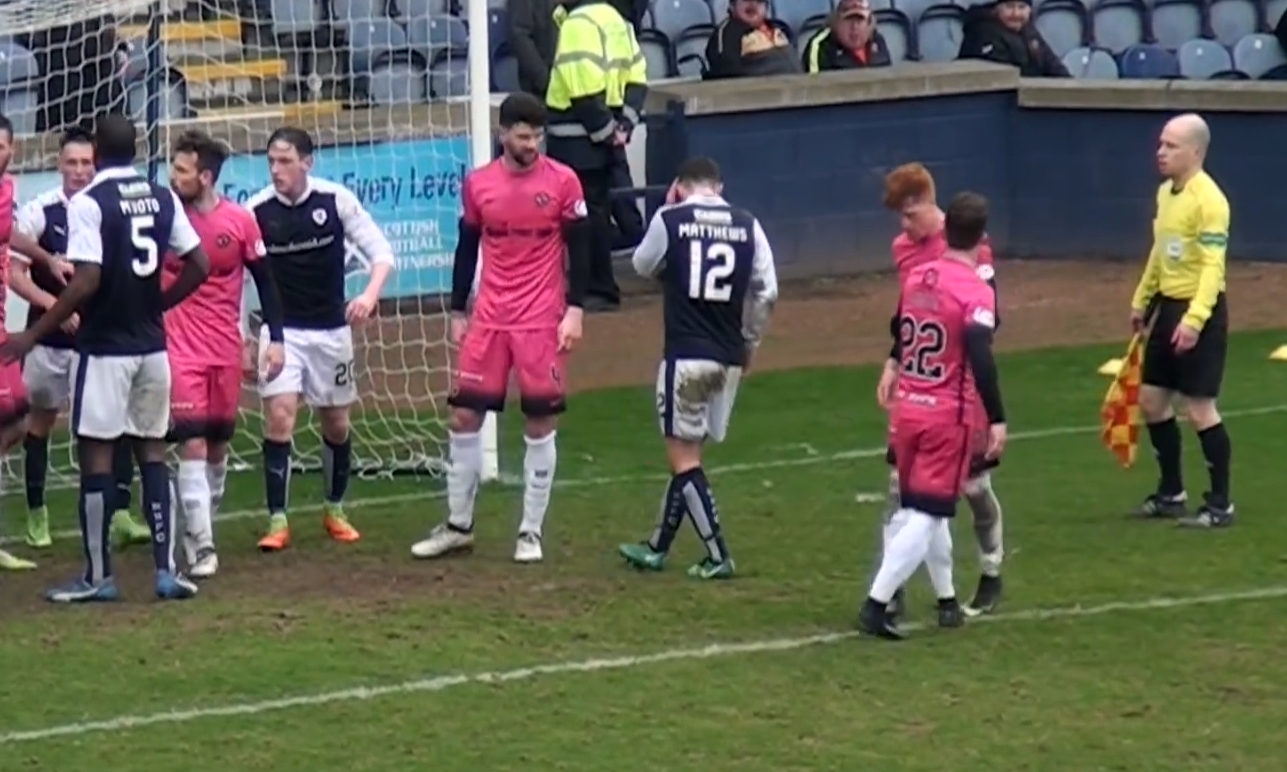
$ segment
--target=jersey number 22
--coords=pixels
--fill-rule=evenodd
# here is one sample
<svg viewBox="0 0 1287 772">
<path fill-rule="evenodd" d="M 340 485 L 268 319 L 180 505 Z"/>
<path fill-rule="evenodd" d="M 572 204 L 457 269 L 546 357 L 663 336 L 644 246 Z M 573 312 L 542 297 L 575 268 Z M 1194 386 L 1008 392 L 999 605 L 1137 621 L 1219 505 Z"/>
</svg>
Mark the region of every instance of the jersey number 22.
<svg viewBox="0 0 1287 772">
<path fill-rule="evenodd" d="M 155 273 L 159 265 L 159 249 L 152 232 L 155 224 L 153 216 L 138 216 L 130 218 L 131 240 L 134 251 L 134 256 L 132 260 L 132 268 L 135 275 L 145 279 Z"/>
<path fill-rule="evenodd" d="M 712 302 L 729 302 L 732 297 L 733 288 L 731 278 L 736 266 L 736 253 L 733 247 L 726 243 L 713 243 L 708 246 L 699 241 L 691 241 L 688 292 L 690 299 Z"/>
</svg>

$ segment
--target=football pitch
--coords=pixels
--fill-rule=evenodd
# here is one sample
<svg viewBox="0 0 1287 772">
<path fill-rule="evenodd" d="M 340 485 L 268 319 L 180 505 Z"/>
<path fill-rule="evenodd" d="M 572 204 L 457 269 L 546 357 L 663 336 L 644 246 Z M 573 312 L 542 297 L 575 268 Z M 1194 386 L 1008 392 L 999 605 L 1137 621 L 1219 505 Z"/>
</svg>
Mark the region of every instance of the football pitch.
<svg viewBox="0 0 1287 772">
<path fill-rule="evenodd" d="M 1013 433 L 996 485 L 1006 513 L 1006 598 L 998 614 L 954 631 L 938 631 L 924 573 L 912 580 L 913 639 L 899 645 L 855 638 L 850 630 L 872 566 L 884 485 L 884 416 L 873 404 L 874 368 L 818 368 L 754 374 L 745 382 L 728 444 L 711 449 L 708 465 L 740 575 L 728 583 L 699 583 L 683 575 L 701 548 L 689 529 L 682 534 L 667 573 L 643 576 L 622 566 L 614 547 L 649 533 L 665 476 L 648 387 L 578 394 L 560 436 L 559 481 L 547 526 L 545 565 L 520 567 L 509 562 L 521 501 L 517 489 L 490 488 L 480 495 L 476 554 L 434 563 L 413 563 L 407 549 L 444 511 L 434 487 L 409 481 L 355 483 L 351 513 L 366 538 L 350 549 L 324 541 L 317 518 L 318 478 L 294 481 L 296 546 L 281 555 L 257 555 L 259 478 L 233 477 L 220 531 L 222 571 L 191 603 L 152 603 L 147 548 L 124 553 L 119 568 L 126 600 L 115 606 L 50 608 L 38 593 L 77 570 L 77 542 L 62 539 L 36 574 L 0 576 L 0 770 L 413 770 L 734 770 L 747 772 L 801 770 L 1282 771 L 1280 729 L 1287 720 L 1287 662 L 1282 655 L 1287 605 L 1287 534 L 1280 511 L 1287 444 L 1287 366 L 1265 358 L 1287 335 L 1263 331 L 1233 336 L 1223 406 L 1232 437 L 1238 524 L 1228 531 L 1189 531 L 1125 516 L 1155 482 L 1146 445 L 1135 470 L 1122 471 L 1098 442 L 1097 409 L 1108 382 L 1094 370 L 1121 347 L 1062 348 L 1002 356 L 1001 371 Z M 958 592 L 967 597 L 976 579 L 973 537 L 964 507 L 955 530 Z M 1187 488 L 1196 497 L 1207 483 L 1196 441 L 1186 430 Z M 506 466 L 519 461 L 517 426 L 504 428 Z M 62 493 L 51 505 L 70 512 L 71 499 Z M 10 498 L 11 529 L 21 506 Z"/>
</svg>

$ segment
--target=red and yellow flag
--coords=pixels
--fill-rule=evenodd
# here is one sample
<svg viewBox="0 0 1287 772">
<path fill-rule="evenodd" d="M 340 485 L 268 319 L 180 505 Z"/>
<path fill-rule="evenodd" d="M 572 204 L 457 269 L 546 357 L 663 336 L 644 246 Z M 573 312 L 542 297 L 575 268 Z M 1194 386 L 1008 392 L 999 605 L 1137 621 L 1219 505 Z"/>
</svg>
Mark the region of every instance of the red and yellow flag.
<svg viewBox="0 0 1287 772">
<path fill-rule="evenodd" d="M 1121 368 L 1110 385 L 1101 408 L 1101 438 L 1103 443 L 1124 468 L 1130 468 L 1135 461 L 1139 438 L 1140 422 L 1139 393 L 1141 382 L 1143 350 L 1143 333 L 1136 333 L 1129 343 Z"/>
</svg>

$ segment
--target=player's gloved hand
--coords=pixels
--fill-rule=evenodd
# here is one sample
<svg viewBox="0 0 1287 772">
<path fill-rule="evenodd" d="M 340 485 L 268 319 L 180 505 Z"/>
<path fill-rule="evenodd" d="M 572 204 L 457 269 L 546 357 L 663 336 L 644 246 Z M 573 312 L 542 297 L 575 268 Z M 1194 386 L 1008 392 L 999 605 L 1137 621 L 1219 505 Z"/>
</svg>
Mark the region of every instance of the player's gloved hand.
<svg viewBox="0 0 1287 772">
<path fill-rule="evenodd" d="M 282 343 L 271 342 L 265 349 L 258 372 L 263 382 L 271 382 L 280 375 L 284 367 L 284 347 Z"/>
<path fill-rule="evenodd" d="M 10 362 L 20 360 L 35 347 L 36 339 L 27 330 L 10 335 L 7 339 L 0 343 L 0 362 Z"/>
<path fill-rule="evenodd" d="M 876 395 L 878 403 L 882 409 L 888 410 L 892 401 L 897 382 L 898 364 L 892 360 L 887 360 L 877 386 Z"/>
<path fill-rule="evenodd" d="M 458 346 L 461 344 L 468 330 L 468 316 L 458 313 L 452 313 L 450 321 L 450 335 L 452 344 Z"/>
<path fill-rule="evenodd" d="M 558 342 L 559 352 L 569 352 L 582 339 L 582 322 L 583 312 L 581 308 L 575 307 L 569 307 L 558 327 Z"/>
<path fill-rule="evenodd" d="M 74 335 L 79 327 L 79 315 L 74 313 L 60 325 L 60 329 L 64 332 L 70 335 Z"/>
<path fill-rule="evenodd" d="M 1003 423 L 991 425 L 989 435 L 988 447 L 985 455 L 987 459 L 992 460 L 998 459 L 1001 455 L 1004 449 L 1007 438 L 1007 426 Z"/>
<path fill-rule="evenodd" d="M 369 296 L 364 292 L 357 297 L 350 301 L 346 309 L 346 320 L 351 324 L 369 319 L 375 310 L 378 299 Z"/>
</svg>

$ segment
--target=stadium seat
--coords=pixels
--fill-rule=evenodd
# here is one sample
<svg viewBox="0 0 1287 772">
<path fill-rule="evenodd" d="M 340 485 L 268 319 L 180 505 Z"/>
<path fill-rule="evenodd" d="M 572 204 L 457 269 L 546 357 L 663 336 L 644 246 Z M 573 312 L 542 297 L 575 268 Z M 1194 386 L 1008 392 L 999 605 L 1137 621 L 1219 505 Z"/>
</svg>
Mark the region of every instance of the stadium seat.
<svg viewBox="0 0 1287 772">
<path fill-rule="evenodd" d="M 1209 80 L 1224 81 L 1242 81 L 1251 80 L 1247 74 L 1235 69 L 1231 69 L 1218 72 L 1211 76 Z"/>
<path fill-rule="evenodd" d="M 1259 77 L 1258 80 L 1263 81 L 1287 81 L 1287 63 L 1273 68 Z"/>
<path fill-rule="evenodd" d="M 0 112 L 12 121 L 15 133 L 22 135 L 35 134 L 40 98 L 40 73 L 36 59 L 29 51 L 8 38 L 0 38 Z"/>
<path fill-rule="evenodd" d="M 638 35 L 638 41 L 645 58 L 647 66 L 647 76 L 649 81 L 675 77 L 674 55 L 672 46 L 668 38 L 662 33 L 653 29 L 642 29 Z"/>
<path fill-rule="evenodd" d="M 674 44 L 674 48 L 676 60 L 676 69 L 679 76 L 684 77 L 701 76 L 708 67 L 704 57 L 707 41 L 715 29 L 713 25 L 701 25 L 686 30 Z"/>
<path fill-rule="evenodd" d="M 174 121 L 188 119 L 195 116 L 189 105 L 187 85 L 181 74 L 177 70 L 167 67 L 164 75 L 165 81 L 158 105 L 158 118 L 163 121 Z M 137 122 L 145 122 L 147 118 L 147 87 L 146 78 L 128 86 L 126 92 L 126 113 Z"/>
<path fill-rule="evenodd" d="M 829 17 L 825 16 L 815 16 L 806 20 L 801 26 L 798 33 L 800 40 L 806 42 L 817 32 L 829 26 Z"/>
<path fill-rule="evenodd" d="M 465 55 L 450 55 L 440 58 L 430 67 L 428 75 L 429 90 L 431 97 L 437 99 L 467 97 L 469 93 L 468 60 Z"/>
<path fill-rule="evenodd" d="M 506 13 L 505 9 L 491 8 L 488 12 L 488 45 L 490 53 L 493 57 L 501 45 L 505 43 L 508 32 L 508 26 Z"/>
<path fill-rule="evenodd" d="M 915 25 L 925 10 L 939 3 L 939 0 L 894 0 L 894 7 L 903 12 Z"/>
<path fill-rule="evenodd" d="M 1119 71 L 1116 61 L 1108 50 L 1090 47 L 1079 47 L 1068 52 L 1061 58 L 1065 67 L 1074 78 L 1114 80 L 1119 78 Z"/>
<path fill-rule="evenodd" d="M 1203 12 L 1202 0 L 1155 0 L 1151 12 L 1151 28 L 1154 43 L 1170 50 L 1178 49 L 1184 42 L 1202 36 L 1206 28 Z"/>
<path fill-rule="evenodd" d="M 449 0 L 393 0 L 395 14 L 401 18 L 408 19 L 427 17 L 441 15 L 447 15 L 451 12 Z"/>
<path fill-rule="evenodd" d="M 378 62 L 373 66 L 367 81 L 367 94 L 372 103 L 382 105 L 422 104 L 428 101 L 429 95 L 425 64 L 418 55 L 392 56 Z"/>
<path fill-rule="evenodd" d="M 962 36 L 964 9 L 959 6 L 949 5 L 934 5 L 924 10 L 917 25 L 916 39 L 920 60 L 928 62 L 945 62 L 955 60 L 959 52 Z"/>
<path fill-rule="evenodd" d="M 518 72 L 518 64 L 516 59 L 508 50 L 508 46 L 500 48 L 492 62 L 491 72 L 493 83 L 493 92 L 507 94 L 521 91 Z"/>
<path fill-rule="evenodd" d="M 1287 0 L 1269 0 L 1264 5 L 1265 18 L 1267 25 L 1267 29 L 1274 29 L 1284 14 L 1287 14 Z"/>
<path fill-rule="evenodd" d="M 1057 56 L 1062 56 L 1076 48 L 1089 44 L 1089 17 L 1085 7 L 1079 0 L 1047 0 L 1037 9 L 1035 23 L 1041 35 Z"/>
<path fill-rule="evenodd" d="M 869 4 L 873 11 L 888 10 L 896 9 L 893 0 L 874 0 Z"/>
<path fill-rule="evenodd" d="M 407 26 L 407 36 L 411 48 L 421 53 L 431 65 L 441 56 L 442 52 L 466 52 L 468 47 L 468 31 L 463 21 L 456 17 L 439 15 L 430 17 L 414 17 L 409 20 Z"/>
<path fill-rule="evenodd" d="M 1203 39 L 1193 39 L 1182 44 L 1177 51 L 1181 75 L 1188 79 L 1199 80 L 1210 79 L 1218 73 L 1233 69 L 1232 59 L 1228 51 L 1217 42 Z"/>
<path fill-rule="evenodd" d="M 311 33 L 319 27 L 323 16 L 319 0 L 269 0 L 269 10 L 272 21 L 272 32 L 275 37 L 290 36 Z"/>
<path fill-rule="evenodd" d="M 1224 46 L 1232 46 L 1245 36 L 1256 33 L 1259 27 L 1259 11 L 1254 0 L 1213 0 L 1209 8 L 1211 33 Z"/>
<path fill-rule="evenodd" d="M 1281 65 L 1287 64 L 1287 60 L 1276 38 L 1268 34 L 1253 34 L 1243 38 L 1236 43 L 1232 51 L 1234 65 L 1236 69 L 1245 73 L 1252 79 L 1257 79 L 1272 69 Z"/>
<path fill-rule="evenodd" d="M 401 27 L 390 19 L 378 19 L 362 23 L 356 22 L 349 25 L 347 30 L 350 52 L 350 71 L 354 77 L 364 77 L 370 75 L 375 64 L 396 53 L 405 53 L 409 51 L 407 36 Z"/>
<path fill-rule="evenodd" d="M 794 31 L 802 28 L 806 20 L 818 15 L 825 16 L 830 14 L 833 6 L 831 0 L 786 0 L 778 3 L 775 11 L 776 17 L 784 22 Z"/>
<path fill-rule="evenodd" d="M 678 40 L 685 30 L 698 25 L 710 25 L 716 22 L 710 6 L 703 0 L 657 0 L 651 10 L 652 26 L 672 40 Z"/>
<path fill-rule="evenodd" d="M 1120 67 L 1121 77 L 1129 79 L 1161 79 L 1176 78 L 1180 76 L 1180 68 L 1176 57 L 1169 51 L 1159 46 L 1150 44 L 1140 44 L 1130 47 L 1121 54 Z"/>
<path fill-rule="evenodd" d="M 878 31 L 885 40 L 888 48 L 891 64 L 896 64 L 914 57 L 916 50 L 913 29 L 909 19 L 902 12 L 895 9 L 890 8 L 875 11 L 875 15 Z M 805 36 L 801 40 L 808 40 Z"/>
<path fill-rule="evenodd" d="M 1092 28 L 1094 32 L 1095 44 L 1116 54 L 1120 54 L 1130 47 L 1145 42 L 1148 36 L 1147 21 L 1147 9 L 1141 0 L 1101 0 L 1092 9 Z"/>
<path fill-rule="evenodd" d="M 383 0 L 330 0 L 330 17 L 334 26 L 345 28 L 352 24 L 387 19 L 387 15 L 383 11 Z"/>
</svg>

